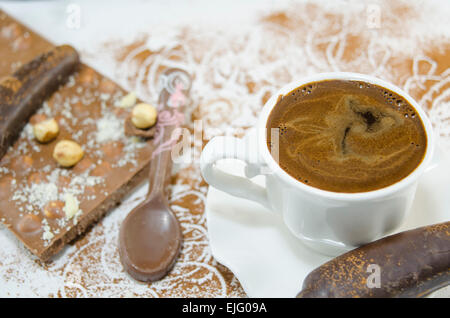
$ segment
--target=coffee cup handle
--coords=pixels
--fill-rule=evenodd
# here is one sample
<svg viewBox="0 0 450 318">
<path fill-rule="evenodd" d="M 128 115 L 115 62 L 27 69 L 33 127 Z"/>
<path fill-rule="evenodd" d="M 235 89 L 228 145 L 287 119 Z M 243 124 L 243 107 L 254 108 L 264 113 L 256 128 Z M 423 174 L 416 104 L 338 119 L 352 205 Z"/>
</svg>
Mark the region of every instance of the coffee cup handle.
<svg viewBox="0 0 450 318">
<path fill-rule="evenodd" d="M 252 200 L 271 210 L 267 194 L 266 188 L 255 183 L 249 179 L 259 174 L 262 166 L 256 157 L 258 152 L 254 149 L 256 142 L 249 136 L 243 139 L 227 136 L 217 136 L 210 140 L 204 148 L 201 155 L 200 162 L 201 172 L 206 182 L 210 185 L 218 189 L 234 196 Z M 246 163 L 245 173 L 246 177 L 236 176 L 225 172 L 218 168 L 216 164 L 221 159 L 235 159 L 243 161 Z"/>
</svg>

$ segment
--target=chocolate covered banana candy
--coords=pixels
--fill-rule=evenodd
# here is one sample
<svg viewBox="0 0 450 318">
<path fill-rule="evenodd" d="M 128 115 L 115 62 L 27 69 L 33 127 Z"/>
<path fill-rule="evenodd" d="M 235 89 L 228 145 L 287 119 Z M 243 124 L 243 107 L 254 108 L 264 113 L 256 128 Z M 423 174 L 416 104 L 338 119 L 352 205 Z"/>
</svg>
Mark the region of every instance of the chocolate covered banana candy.
<svg viewBox="0 0 450 318">
<path fill-rule="evenodd" d="M 55 47 L 55 48 L 39 56 L 23 66 L 10 76 L 0 80 L 0 159 L 4 155 L 9 147 L 15 140 L 30 117 L 42 104 L 68 77 L 76 68 L 79 63 L 79 57 L 75 49 L 67 45 Z"/>
<path fill-rule="evenodd" d="M 304 280 L 303 289 L 297 296 L 301 298 L 320 297 L 423 297 L 436 290 L 450 284 L 450 222 L 437 224 L 423 227 L 389 236 L 355 249 L 336 258 L 322 265 L 310 273 Z"/>
</svg>

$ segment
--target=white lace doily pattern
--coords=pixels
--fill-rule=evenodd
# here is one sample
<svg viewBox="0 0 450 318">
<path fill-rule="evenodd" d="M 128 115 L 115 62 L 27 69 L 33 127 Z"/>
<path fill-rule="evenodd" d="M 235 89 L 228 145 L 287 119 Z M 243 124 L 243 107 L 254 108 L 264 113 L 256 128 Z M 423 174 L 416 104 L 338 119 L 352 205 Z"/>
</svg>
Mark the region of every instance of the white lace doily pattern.
<svg viewBox="0 0 450 318">
<path fill-rule="evenodd" d="M 450 42 L 449 37 L 450 23 L 444 28 L 433 27 L 433 21 L 442 18 L 437 5 L 423 10 L 419 5 L 385 2 L 369 5 L 357 3 L 333 5 L 311 2 L 289 6 L 276 12 L 261 14 L 259 21 L 244 27 L 218 25 L 211 27 L 178 26 L 162 36 L 154 30 L 126 44 L 113 40 L 98 48 L 102 58 L 116 70 L 115 77 L 122 85 L 137 92 L 144 100 L 156 101 L 155 83 L 161 71 L 170 66 L 182 67 L 193 75 L 192 100 L 192 120 L 203 119 L 204 141 L 221 134 L 243 135 L 246 129 L 254 125 L 260 109 L 273 92 L 293 79 L 318 72 L 333 71 L 351 71 L 374 75 L 399 85 L 414 97 L 427 111 L 440 137 L 441 147 L 450 151 Z M 229 271 L 214 260 L 209 251 L 205 217 L 203 212 L 207 187 L 200 175 L 197 162 L 180 166 L 172 181 L 170 202 L 182 226 L 184 237 L 182 253 L 173 271 L 163 280 L 150 284 L 137 283 L 125 274 L 120 263 L 117 250 L 119 225 L 126 215 L 144 197 L 146 186 L 139 188 L 117 208 L 50 263 L 43 264 L 37 260 L 4 228 L 0 229 L 0 296 L 103 297 L 221 297 L 246 296 L 239 283 Z M 194 152 L 197 159 L 201 149 L 198 145 Z M 86 60 L 99 58 L 94 52 Z"/>
</svg>

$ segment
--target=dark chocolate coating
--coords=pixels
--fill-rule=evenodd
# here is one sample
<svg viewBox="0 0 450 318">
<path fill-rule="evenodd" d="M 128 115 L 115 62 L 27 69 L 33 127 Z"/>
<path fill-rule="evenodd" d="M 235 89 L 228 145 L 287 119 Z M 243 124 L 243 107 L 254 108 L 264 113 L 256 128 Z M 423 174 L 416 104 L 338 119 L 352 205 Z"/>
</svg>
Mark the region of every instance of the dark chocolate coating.
<svg viewBox="0 0 450 318">
<path fill-rule="evenodd" d="M 11 77 L 7 77 L 1 80 L 0 85 L 0 159 L 5 154 L 9 147 L 15 140 L 30 117 L 42 104 L 68 77 L 76 68 L 79 63 L 79 57 L 75 49 L 67 45 L 55 47 L 55 48 L 39 56 L 23 66 L 14 73 Z"/>
<path fill-rule="evenodd" d="M 305 278 L 302 291 L 296 296 L 300 298 L 331 297 L 347 298 L 352 297 L 423 297 L 436 290 L 450 284 L 450 222 L 445 222 L 395 234 L 360 247 L 342 255 L 318 267 Z M 380 288 L 369 288 L 367 282 L 372 272 L 367 270 L 370 264 L 378 264 L 380 271 Z"/>
</svg>

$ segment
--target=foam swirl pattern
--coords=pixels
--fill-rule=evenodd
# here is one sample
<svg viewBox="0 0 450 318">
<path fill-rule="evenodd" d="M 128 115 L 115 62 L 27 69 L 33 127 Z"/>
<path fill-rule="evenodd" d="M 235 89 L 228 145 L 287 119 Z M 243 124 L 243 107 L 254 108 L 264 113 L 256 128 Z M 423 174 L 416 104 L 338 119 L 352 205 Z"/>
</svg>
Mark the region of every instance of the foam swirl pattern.
<svg viewBox="0 0 450 318">
<path fill-rule="evenodd" d="M 399 181 L 408 175 L 420 164 L 426 151 L 427 141 L 424 127 L 414 108 L 400 96 L 384 88 L 355 81 L 332 80 L 320 82 L 300 87 L 279 99 L 269 118 L 268 125 L 268 146 L 275 146 L 271 139 L 271 128 L 279 128 L 279 164 L 287 172 L 301 182 L 321 189 L 338 192 L 364 192 L 383 188 Z"/>
</svg>

